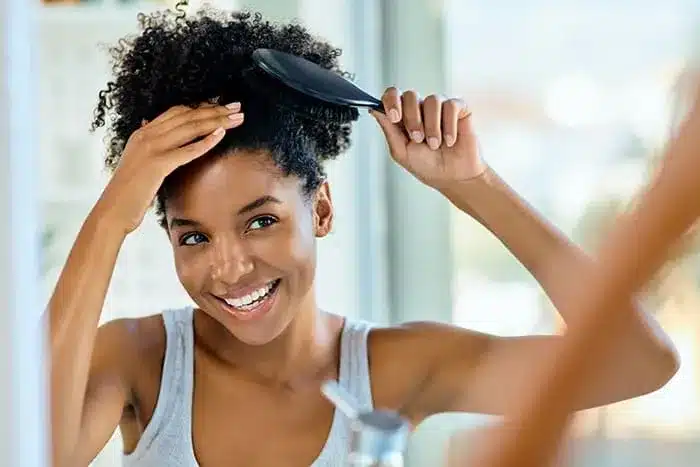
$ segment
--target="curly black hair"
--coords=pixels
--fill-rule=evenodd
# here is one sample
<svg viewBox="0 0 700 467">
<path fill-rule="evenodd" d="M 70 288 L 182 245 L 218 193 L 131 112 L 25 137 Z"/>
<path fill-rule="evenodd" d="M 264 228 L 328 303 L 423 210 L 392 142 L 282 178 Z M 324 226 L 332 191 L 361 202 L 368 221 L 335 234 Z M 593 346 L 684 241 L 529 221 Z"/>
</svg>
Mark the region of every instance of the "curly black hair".
<svg viewBox="0 0 700 467">
<path fill-rule="evenodd" d="M 208 7 L 189 17 L 177 9 L 139 15 L 140 33 L 122 40 L 110 50 L 114 77 L 100 93 L 92 125 L 93 130 L 105 125 L 108 118 L 108 145 L 105 163 L 108 169 L 115 170 L 130 134 L 139 129 L 144 120 L 149 121 L 175 105 L 197 106 L 204 102 L 241 102 L 246 116 L 245 125 L 227 132 L 225 137 L 209 155 L 216 156 L 238 149 L 262 150 L 269 151 L 275 163 L 285 174 L 300 177 L 307 195 L 313 192 L 325 178 L 323 162 L 336 157 L 349 147 L 352 119 L 343 121 L 313 120 L 299 112 L 279 106 L 260 89 L 256 89 L 245 76 L 253 65 L 251 54 L 257 48 L 271 48 L 303 57 L 347 77 L 339 68 L 338 60 L 341 50 L 313 37 L 303 26 L 295 23 L 275 24 L 263 19 L 262 15 L 245 12 L 226 13 Z M 175 187 L 174 176 L 166 178 L 156 197 L 156 214 L 164 228 L 165 200 Z"/>
</svg>

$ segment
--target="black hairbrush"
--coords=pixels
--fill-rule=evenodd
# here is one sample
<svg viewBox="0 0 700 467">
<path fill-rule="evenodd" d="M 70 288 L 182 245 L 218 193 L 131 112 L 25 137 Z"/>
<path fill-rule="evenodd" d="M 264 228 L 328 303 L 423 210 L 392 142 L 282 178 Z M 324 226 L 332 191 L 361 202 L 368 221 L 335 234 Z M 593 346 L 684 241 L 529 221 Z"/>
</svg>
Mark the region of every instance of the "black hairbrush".
<svg viewBox="0 0 700 467">
<path fill-rule="evenodd" d="M 246 75 L 251 86 L 258 88 L 278 105 L 316 120 L 340 122 L 355 121 L 359 116 L 358 107 L 383 111 L 382 102 L 361 89 L 352 82 L 335 72 L 298 56 L 270 49 L 257 49 L 252 54 L 252 59 L 256 66 L 255 72 Z M 290 93 L 290 89 L 297 92 Z"/>
</svg>

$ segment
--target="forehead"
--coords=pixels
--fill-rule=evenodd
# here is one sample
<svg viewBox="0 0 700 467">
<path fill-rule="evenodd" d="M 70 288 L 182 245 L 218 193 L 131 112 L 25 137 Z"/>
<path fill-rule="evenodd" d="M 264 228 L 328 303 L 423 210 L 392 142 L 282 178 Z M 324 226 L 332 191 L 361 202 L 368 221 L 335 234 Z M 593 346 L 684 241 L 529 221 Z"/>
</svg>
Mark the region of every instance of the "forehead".
<svg viewBox="0 0 700 467">
<path fill-rule="evenodd" d="M 285 176 L 268 153 L 261 151 L 238 151 L 199 160 L 185 167 L 174 182 L 177 187 L 167 201 L 168 208 L 179 211 L 198 212 L 209 210 L 217 205 L 230 209 L 242 206 L 262 196 L 271 195 L 283 201 L 299 196 L 300 180 L 293 176 Z"/>
</svg>

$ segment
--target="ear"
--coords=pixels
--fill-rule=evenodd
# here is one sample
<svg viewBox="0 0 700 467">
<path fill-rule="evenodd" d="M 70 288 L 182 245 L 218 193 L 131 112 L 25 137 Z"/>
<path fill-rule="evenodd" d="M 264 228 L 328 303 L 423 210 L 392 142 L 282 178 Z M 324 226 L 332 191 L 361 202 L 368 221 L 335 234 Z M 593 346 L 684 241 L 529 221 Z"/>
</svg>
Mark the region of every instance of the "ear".
<svg viewBox="0 0 700 467">
<path fill-rule="evenodd" d="M 314 233 L 317 238 L 322 238 L 326 236 L 332 231 L 333 219 L 333 206 L 328 182 L 324 181 L 318 188 L 314 197 L 313 204 Z"/>
</svg>

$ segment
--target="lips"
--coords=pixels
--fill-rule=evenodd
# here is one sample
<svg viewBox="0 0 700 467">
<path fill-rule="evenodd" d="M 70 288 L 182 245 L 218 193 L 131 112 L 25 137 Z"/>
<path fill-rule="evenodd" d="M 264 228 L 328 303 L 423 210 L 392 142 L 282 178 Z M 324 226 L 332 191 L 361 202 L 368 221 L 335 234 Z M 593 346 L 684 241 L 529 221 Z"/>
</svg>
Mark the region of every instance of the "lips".
<svg viewBox="0 0 700 467">
<path fill-rule="evenodd" d="M 269 312 L 276 299 L 281 279 L 277 279 L 269 282 L 260 287 L 251 290 L 242 295 L 223 297 L 217 296 L 217 300 L 221 303 L 226 312 L 238 319 L 243 320 L 251 320 L 262 317 Z"/>
</svg>

